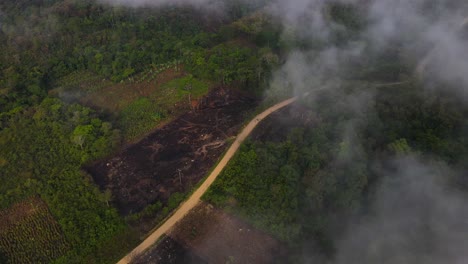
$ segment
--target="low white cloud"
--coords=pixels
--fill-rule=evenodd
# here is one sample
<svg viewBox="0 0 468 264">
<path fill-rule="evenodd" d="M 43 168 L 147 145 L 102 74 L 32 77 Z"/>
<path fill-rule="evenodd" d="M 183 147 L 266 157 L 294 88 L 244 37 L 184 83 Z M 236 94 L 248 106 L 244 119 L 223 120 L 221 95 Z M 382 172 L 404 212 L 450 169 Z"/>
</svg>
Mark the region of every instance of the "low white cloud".
<svg viewBox="0 0 468 264">
<path fill-rule="evenodd" d="M 433 162 L 424 162 L 414 157 L 405 157 L 392 162 L 392 169 L 384 169 L 379 172 L 384 176 L 383 181 L 376 190 L 375 199 L 371 207 L 370 213 L 364 217 L 357 219 L 355 223 L 349 225 L 347 234 L 338 242 L 335 263 L 360 264 L 374 263 L 391 264 L 411 264 L 416 263 L 439 264 L 445 263 L 462 264 L 468 262 L 468 252 L 466 248 L 468 237 L 466 233 L 468 229 L 468 201 L 464 195 L 447 186 L 447 177 L 454 173 L 444 164 Z"/>
</svg>

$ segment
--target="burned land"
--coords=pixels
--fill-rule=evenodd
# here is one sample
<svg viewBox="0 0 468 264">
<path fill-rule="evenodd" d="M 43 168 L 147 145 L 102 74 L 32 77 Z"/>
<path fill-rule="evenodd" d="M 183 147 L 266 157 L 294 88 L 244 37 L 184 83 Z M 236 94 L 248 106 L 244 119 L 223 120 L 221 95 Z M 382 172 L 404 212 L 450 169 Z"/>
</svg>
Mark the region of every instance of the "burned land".
<svg viewBox="0 0 468 264">
<path fill-rule="evenodd" d="M 149 264 L 147 263 L 155 264 L 159 263 L 164 264 L 207 264 L 207 262 L 195 254 L 187 248 L 170 237 L 166 237 L 152 249 L 145 253 L 140 256 L 134 258 L 131 262 L 133 264 Z"/>
<path fill-rule="evenodd" d="M 192 188 L 202 179 L 228 146 L 228 140 L 237 134 L 247 113 L 254 108 L 257 102 L 252 98 L 232 89 L 221 87 L 215 89 L 206 96 L 196 102 L 192 102 L 192 110 L 182 115 L 172 122 L 158 129 L 137 143 L 126 148 L 116 155 L 100 161 L 91 165 L 87 169 L 92 175 L 96 183 L 104 190 L 110 190 L 112 194 L 112 202 L 117 207 L 121 214 L 126 215 L 140 211 L 150 204 L 156 201 L 167 202 L 171 194 L 187 192 Z"/>
<path fill-rule="evenodd" d="M 282 263 L 288 253 L 285 245 L 272 237 L 258 230 L 236 217 L 226 213 L 208 203 L 200 203 L 180 222 L 168 234 L 162 241 L 142 255 L 134 259 L 133 263 L 252 263 Z"/>
</svg>

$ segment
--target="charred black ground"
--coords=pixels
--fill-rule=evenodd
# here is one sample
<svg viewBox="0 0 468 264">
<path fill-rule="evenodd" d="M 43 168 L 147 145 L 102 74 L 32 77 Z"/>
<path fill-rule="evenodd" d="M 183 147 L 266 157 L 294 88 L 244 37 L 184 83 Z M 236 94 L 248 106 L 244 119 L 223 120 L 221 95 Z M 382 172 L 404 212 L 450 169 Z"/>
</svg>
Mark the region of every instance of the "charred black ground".
<svg viewBox="0 0 468 264">
<path fill-rule="evenodd" d="M 136 144 L 131 146 L 114 156 L 96 163 L 88 168 L 97 184 L 103 189 L 110 189 L 113 195 L 113 201 L 123 215 L 140 211 L 149 204 L 158 201 L 166 201 L 173 192 L 185 192 L 195 185 L 205 175 L 228 145 L 226 141 L 237 134 L 247 112 L 257 104 L 255 100 L 232 89 L 222 87 L 214 90 L 194 105 L 195 109 L 182 115 L 174 121 L 157 130 Z"/>
</svg>

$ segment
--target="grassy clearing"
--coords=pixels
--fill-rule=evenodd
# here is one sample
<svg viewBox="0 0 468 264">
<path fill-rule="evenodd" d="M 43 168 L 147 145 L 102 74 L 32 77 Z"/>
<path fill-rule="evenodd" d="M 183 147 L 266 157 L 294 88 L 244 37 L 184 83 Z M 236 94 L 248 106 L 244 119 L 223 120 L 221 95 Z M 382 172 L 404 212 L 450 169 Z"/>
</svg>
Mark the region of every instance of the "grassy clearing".
<svg viewBox="0 0 468 264">
<path fill-rule="evenodd" d="M 47 263 L 57 258 L 67 252 L 70 247 L 62 233 L 60 227 L 49 212 L 45 203 L 38 198 L 23 201 L 12 206 L 8 209 L 0 211 L 0 251 L 10 263 Z"/>
<path fill-rule="evenodd" d="M 190 110 L 190 103 L 189 99 L 195 100 L 201 97 L 207 93 L 211 84 L 207 82 L 196 79 L 189 75 L 180 78 L 174 79 L 162 85 L 157 89 L 148 97 L 140 97 L 121 110 L 119 114 L 118 124 L 126 141 L 132 141 L 149 132 L 157 126 L 163 121 L 175 116 L 181 111 Z"/>
<path fill-rule="evenodd" d="M 76 101 L 114 114 L 116 118 L 118 127 L 122 130 L 124 141 L 131 142 L 146 134 L 156 127 L 163 121 L 167 120 L 183 111 L 190 109 L 191 100 L 197 100 L 208 92 L 213 83 L 197 79 L 183 71 L 181 65 L 175 64 L 160 65 L 120 83 L 114 83 L 90 72 L 85 71 L 72 73 L 57 82 L 58 87 L 49 93 L 71 101 Z"/>
<path fill-rule="evenodd" d="M 167 112 L 161 109 L 156 102 L 145 97 L 142 97 L 133 102 L 121 111 L 119 120 L 118 125 L 122 130 L 122 134 L 126 140 L 131 140 L 136 138 L 139 136 L 148 132 L 161 122 L 160 121 L 167 117 Z"/>
<path fill-rule="evenodd" d="M 156 91 L 150 96 L 152 99 L 156 100 L 163 106 L 170 108 L 177 104 L 184 104 L 189 105 L 189 98 L 193 100 L 197 99 L 201 97 L 207 93 L 212 83 L 197 79 L 190 75 L 188 75 L 183 77 L 172 80 L 164 84 Z"/>
</svg>

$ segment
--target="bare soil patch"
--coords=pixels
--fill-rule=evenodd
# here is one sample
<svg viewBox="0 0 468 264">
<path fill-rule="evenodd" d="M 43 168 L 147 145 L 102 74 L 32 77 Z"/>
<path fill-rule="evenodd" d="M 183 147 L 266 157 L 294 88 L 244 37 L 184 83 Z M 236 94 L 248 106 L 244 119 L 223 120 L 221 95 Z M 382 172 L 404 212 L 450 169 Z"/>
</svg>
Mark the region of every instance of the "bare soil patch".
<svg viewBox="0 0 468 264">
<path fill-rule="evenodd" d="M 130 262 L 133 264 L 197 264 L 207 264 L 207 262 L 195 254 L 191 250 L 169 237 L 165 237 L 159 244 L 145 253 L 137 257 L 135 257 L 133 261 Z"/>
<path fill-rule="evenodd" d="M 180 222 L 175 227 L 169 234 L 169 236 L 189 248 L 196 254 L 200 256 L 209 263 L 253 263 L 257 264 L 268 263 L 280 263 L 286 253 L 285 247 L 279 242 L 270 236 L 262 232 L 255 229 L 241 220 L 218 209 L 207 203 L 200 203 Z"/>
<path fill-rule="evenodd" d="M 101 188 L 111 190 L 113 195 L 113 202 L 123 215 L 140 211 L 148 205 L 156 201 L 166 202 L 173 192 L 186 192 L 196 185 L 200 179 L 204 177 L 227 147 L 227 140 L 238 132 L 247 112 L 256 105 L 256 101 L 232 89 L 221 87 L 214 90 L 194 104 L 195 109 L 184 114 L 175 120 L 158 129 L 139 142 L 123 150 L 114 156 L 91 165 L 87 169 Z"/>
</svg>

